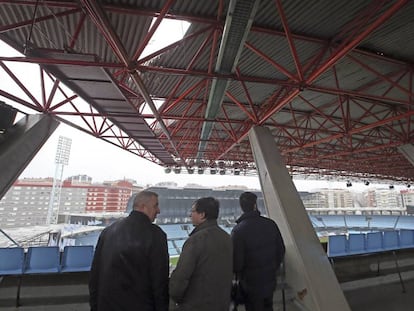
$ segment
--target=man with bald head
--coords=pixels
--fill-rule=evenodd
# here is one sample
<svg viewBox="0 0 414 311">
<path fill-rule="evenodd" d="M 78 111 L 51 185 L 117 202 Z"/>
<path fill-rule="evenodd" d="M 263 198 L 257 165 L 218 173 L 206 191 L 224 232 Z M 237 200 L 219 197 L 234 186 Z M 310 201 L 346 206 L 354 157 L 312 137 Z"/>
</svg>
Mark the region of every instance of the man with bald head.
<svg viewBox="0 0 414 311">
<path fill-rule="evenodd" d="M 166 234 L 153 222 L 160 211 L 158 204 L 158 195 L 152 191 L 144 190 L 135 195 L 133 203 L 133 209 L 129 216 L 118 221 L 103 230 L 98 241 L 92 265 L 89 287 L 91 311 L 139 310 L 146 311 L 168 311 L 168 290 L 169 258 Z"/>
</svg>

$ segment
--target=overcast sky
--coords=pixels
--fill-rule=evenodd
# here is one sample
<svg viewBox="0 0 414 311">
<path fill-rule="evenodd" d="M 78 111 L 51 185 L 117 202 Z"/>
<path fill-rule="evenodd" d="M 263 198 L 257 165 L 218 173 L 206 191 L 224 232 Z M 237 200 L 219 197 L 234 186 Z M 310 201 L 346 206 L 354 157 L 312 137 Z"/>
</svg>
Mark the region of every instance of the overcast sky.
<svg viewBox="0 0 414 311">
<path fill-rule="evenodd" d="M 53 177 L 55 173 L 55 157 L 59 136 L 71 138 L 72 142 L 69 165 L 64 168 L 63 178 L 75 175 L 82 174 L 88 175 L 96 182 L 107 180 L 116 180 L 125 178 L 136 180 L 139 185 L 145 186 L 163 182 L 172 181 L 181 186 L 192 183 L 199 184 L 203 186 L 214 187 L 233 185 L 241 185 L 253 189 L 260 189 L 260 184 L 257 176 L 240 176 L 199 174 L 166 174 L 163 168 L 137 156 L 68 126 L 62 123 L 24 171 L 20 177 Z M 33 86 L 33 75 L 39 75 L 37 65 L 12 63 L 6 63 L 11 69 L 21 73 L 19 77 L 28 88 Z M 345 182 L 321 181 L 300 181 L 294 180 L 297 189 L 301 191 L 312 190 L 318 188 L 345 188 Z M 169 31 L 168 44 L 178 39 L 173 37 L 171 33 L 183 34 L 187 26 L 170 24 L 164 25 Z M 13 94 L 18 91 L 14 83 L 10 82 L 0 67 L 0 79 L 5 90 Z M 19 54 L 0 41 L 0 56 L 15 56 Z M 352 190 L 362 191 L 368 188 L 364 184 L 353 182 Z M 1 100 L 12 106 L 21 109 L 8 99 L 0 96 Z M 36 96 L 40 96 L 40 90 L 31 90 Z M 153 50 L 158 48 L 153 41 Z M 368 187 L 377 187 L 380 185 L 371 185 Z M 175 31 L 172 31 L 173 27 L 177 27 Z M 152 50 L 145 52 L 148 54 Z"/>
</svg>

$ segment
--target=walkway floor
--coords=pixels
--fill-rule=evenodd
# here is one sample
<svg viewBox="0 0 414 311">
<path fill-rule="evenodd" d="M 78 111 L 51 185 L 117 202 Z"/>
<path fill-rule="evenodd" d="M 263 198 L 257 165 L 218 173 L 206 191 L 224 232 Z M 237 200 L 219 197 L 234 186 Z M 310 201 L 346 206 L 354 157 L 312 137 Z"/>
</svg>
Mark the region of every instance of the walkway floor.
<svg viewBox="0 0 414 311">
<path fill-rule="evenodd" d="M 51 284 L 44 286 L 38 283 L 38 279 L 25 279 L 25 287 L 22 287 L 21 298 L 22 305 L 18 308 L 14 307 L 14 296 L 16 287 L 4 282 L 0 282 L 0 311 L 89 311 L 87 285 L 87 279 L 86 275 L 78 275 L 75 277 L 68 278 L 63 286 L 61 280 L 56 280 L 56 285 L 52 280 Z M 414 271 L 403 272 L 403 275 L 406 292 L 402 293 L 402 287 L 397 275 L 390 275 L 345 283 L 341 284 L 352 311 L 412 311 L 414 304 Z M 286 295 L 286 311 L 305 311 L 297 306 L 292 300 L 292 295 L 288 292 Z M 276 291 L 274 311 L 283 311 L 281 291 Z M 244 307 L 239 307 L 237 311 L 245 311 Z M 41 280 L 50 282 L 51 280 Z"/>
</svg>

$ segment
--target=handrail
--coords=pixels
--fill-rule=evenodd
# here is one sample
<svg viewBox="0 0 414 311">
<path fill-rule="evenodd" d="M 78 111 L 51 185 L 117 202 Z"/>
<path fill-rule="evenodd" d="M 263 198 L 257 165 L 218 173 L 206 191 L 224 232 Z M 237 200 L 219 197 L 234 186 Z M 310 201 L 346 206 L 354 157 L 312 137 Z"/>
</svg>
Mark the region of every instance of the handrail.
<svg viewBox="0 0 414 311">
<path fill-rule="evenodd" d="M 18 243 L 5 232 L 1 229 L 0 228 L 0 232 L 4 234 L 3 235 L 7 237 L 10 241 L 14 243 L 16 246 L 21 247 Z"/>
</svg>

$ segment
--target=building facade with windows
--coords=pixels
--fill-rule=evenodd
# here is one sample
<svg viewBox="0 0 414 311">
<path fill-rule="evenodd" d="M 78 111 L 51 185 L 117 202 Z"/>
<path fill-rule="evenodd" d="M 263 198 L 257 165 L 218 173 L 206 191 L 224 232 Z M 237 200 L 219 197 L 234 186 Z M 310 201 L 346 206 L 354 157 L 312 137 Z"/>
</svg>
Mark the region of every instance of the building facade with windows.
<svg viewBox="0 0 414 311">
<path fill-rule="evenodd" d="M 104 184 L 93 184 L 91 178 L 84 175 L 80 175 L 70 177 L 63 182 L 60 193 L 59 214 L 96 213 L 102 213 L 121 212 L 125 211 L 128 200 L 134 188 L 132 182 L 123 180 L 119 181 L 108 182 Z M 1 228 L 41 225 L 45 224 L 50 203 L 53 183 L 53 178 L 43 178 L 39 179 L 31 178 L 26 178 L 16 181 L 14 184 L 0 201 L 0 224 Z"/>
</svg>

